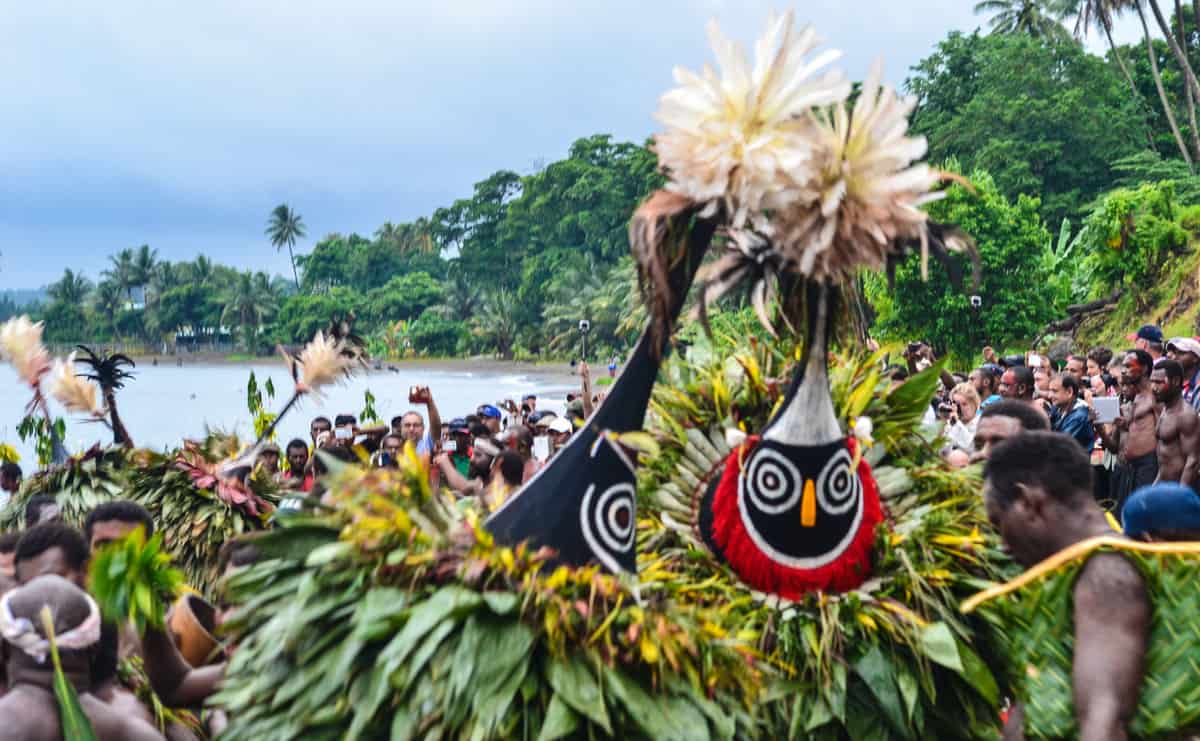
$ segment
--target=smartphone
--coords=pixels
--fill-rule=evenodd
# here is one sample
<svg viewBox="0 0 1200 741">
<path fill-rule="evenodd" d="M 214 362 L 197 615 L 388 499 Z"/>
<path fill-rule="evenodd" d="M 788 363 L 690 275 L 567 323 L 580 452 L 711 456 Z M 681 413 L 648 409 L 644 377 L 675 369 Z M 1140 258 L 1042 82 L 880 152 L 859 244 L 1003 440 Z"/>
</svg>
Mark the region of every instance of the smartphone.
<svg viewBox="0 0 1200 741">
<path fill-rule="evenodd" d="M 348 427 L 340 427 L 335 430 L 335 437 L 340 440 L 352 439 L 353 435 L 353 431 Z"/>
<path fill-rule="evenodd" d="M 443 450 L 447 452 L 457 452 L 457 441 L 453 440 L 446 440 L 443 444 Z"/>
<path fill-rule="evenodd" d="M 1111 423 L 1119 416 L 1120 410 L 1120 401 L 1118 397 L 1095 397 L 1093 400 L 1093 405 L 1096 410 L 1098 423 Z"/>
<path fill-rule="evenodd" d="M 409 390 L 409 398 L 408 396 L 409 403 L 419 403 L 421 399 L 419 389 L 417 386 L 411 386 Z"/>
<path fill-rule="evenodd" d="M 532 452 L 533 457 L 540 461 L 546 461 L 550 456 L 549 438 L 545 436 L 538 436 L 533 439 Z"/>
</svg>

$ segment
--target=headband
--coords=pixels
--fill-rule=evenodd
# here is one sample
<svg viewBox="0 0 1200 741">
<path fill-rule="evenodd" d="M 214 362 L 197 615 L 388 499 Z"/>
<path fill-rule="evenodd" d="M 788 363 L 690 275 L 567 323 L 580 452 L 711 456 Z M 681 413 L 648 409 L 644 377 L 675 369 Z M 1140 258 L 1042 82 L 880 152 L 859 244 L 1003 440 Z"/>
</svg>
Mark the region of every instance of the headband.
<svg viewBox="0 0 1200 741">
<path fill-rule="evenodd" d="M 0 633 L 6 641 L 17 647 L 40 664 L 44 663 L 50 651 L 50 642 L 38 633 L 33 622 L 27 618 L 13 616 L 10 605 L 10 599 L 17 590 L 12 590 L 0 599 Z M 57 636 L 55 642 L 60 650 L 72 650 L 88 648 L 100 640 L 101 622 L 99 610 L 91 596 L 84 593 L 89 607 L 89 614 L 81 624 Z"/>
</svg>

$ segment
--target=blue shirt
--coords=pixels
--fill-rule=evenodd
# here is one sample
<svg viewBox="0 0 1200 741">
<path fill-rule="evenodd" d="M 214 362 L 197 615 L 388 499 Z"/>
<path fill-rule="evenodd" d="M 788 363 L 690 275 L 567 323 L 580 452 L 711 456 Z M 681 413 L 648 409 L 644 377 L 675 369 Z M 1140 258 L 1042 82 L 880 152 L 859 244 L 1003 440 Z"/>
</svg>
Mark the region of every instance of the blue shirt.
<svg viewBox="0 0 1200 741">
<path fill-rule="evenodd" d="M 1094 428 L 1090 419 L 1088 406 L 1078 403 L 1067 413 L 1063 414 L 1059 408 L 1055 406 L 1052 413 L 1051 420 L 1053 430 L 1071 436 L 1082 446 L 1084 451 L 1090 454 L 1095 440 Z"/>
<path fill-rule="evenodd" d="M 1001 401 L 1002 397 L 998 394 L 993 394 L 983 401 L 980 406 L 980 409 L 986 408 L 988 406 L 994 403 Z"/>
</svg>

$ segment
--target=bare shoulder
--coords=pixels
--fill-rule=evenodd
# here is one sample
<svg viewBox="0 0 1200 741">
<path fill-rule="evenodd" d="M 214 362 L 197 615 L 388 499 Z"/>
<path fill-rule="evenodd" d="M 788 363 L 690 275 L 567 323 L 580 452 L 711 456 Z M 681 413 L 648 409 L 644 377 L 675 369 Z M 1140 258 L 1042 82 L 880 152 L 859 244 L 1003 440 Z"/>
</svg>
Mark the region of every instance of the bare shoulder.
<svg viewBox="0 0 1200 741">
<path fill-rule="evenodd" d="M 61 738 L 61 730 L 59 726 L 57 706 L 53 704 L 52 696 L 32 695 L 19 688 L 11 691 L 0 699 L 0 729 L 3 729 L 3 738 L 18 741 L 29 741 L 56 740 Z"/>
<path fill-rule="evenodd" d="M 94 696 L 86 693 L 80 696 L 81 704 L 99 738 L 123 739 L 121 741 L 161 741 L 164 737 L 152 726 L 140 718 L 120 712 Z"/>
<path fill-rule="evenodd" d="M 1149 613 L 1149 601 L 1143 576 L 1129 558 L 1118 553 L 1099 553 L 1090 557 L 1082 569 L 1074 589 L 1076 612 L 1086 616 L 1090 614 L 1110 620 L 1116 615 L 1124 613 L 1134 622 L 1147 622 Z"/>
</svg>

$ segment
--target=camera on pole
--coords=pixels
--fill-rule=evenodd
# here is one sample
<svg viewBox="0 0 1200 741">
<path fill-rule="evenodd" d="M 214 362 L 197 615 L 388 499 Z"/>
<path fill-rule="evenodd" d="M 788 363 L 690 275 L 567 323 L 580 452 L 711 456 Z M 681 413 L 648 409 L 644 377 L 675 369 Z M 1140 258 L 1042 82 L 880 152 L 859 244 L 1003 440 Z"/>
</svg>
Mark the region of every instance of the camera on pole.
<svg viewBox="0 0 1200 741">
<path fill-rule="evenodd" d="M 590 321 L 586 319 L 580 319 L 578 326 L 581 335 L 582 349 L 582 358 L 586 363 L 587 351 L 587 336 L 591 329 Z"/>
</svg>

